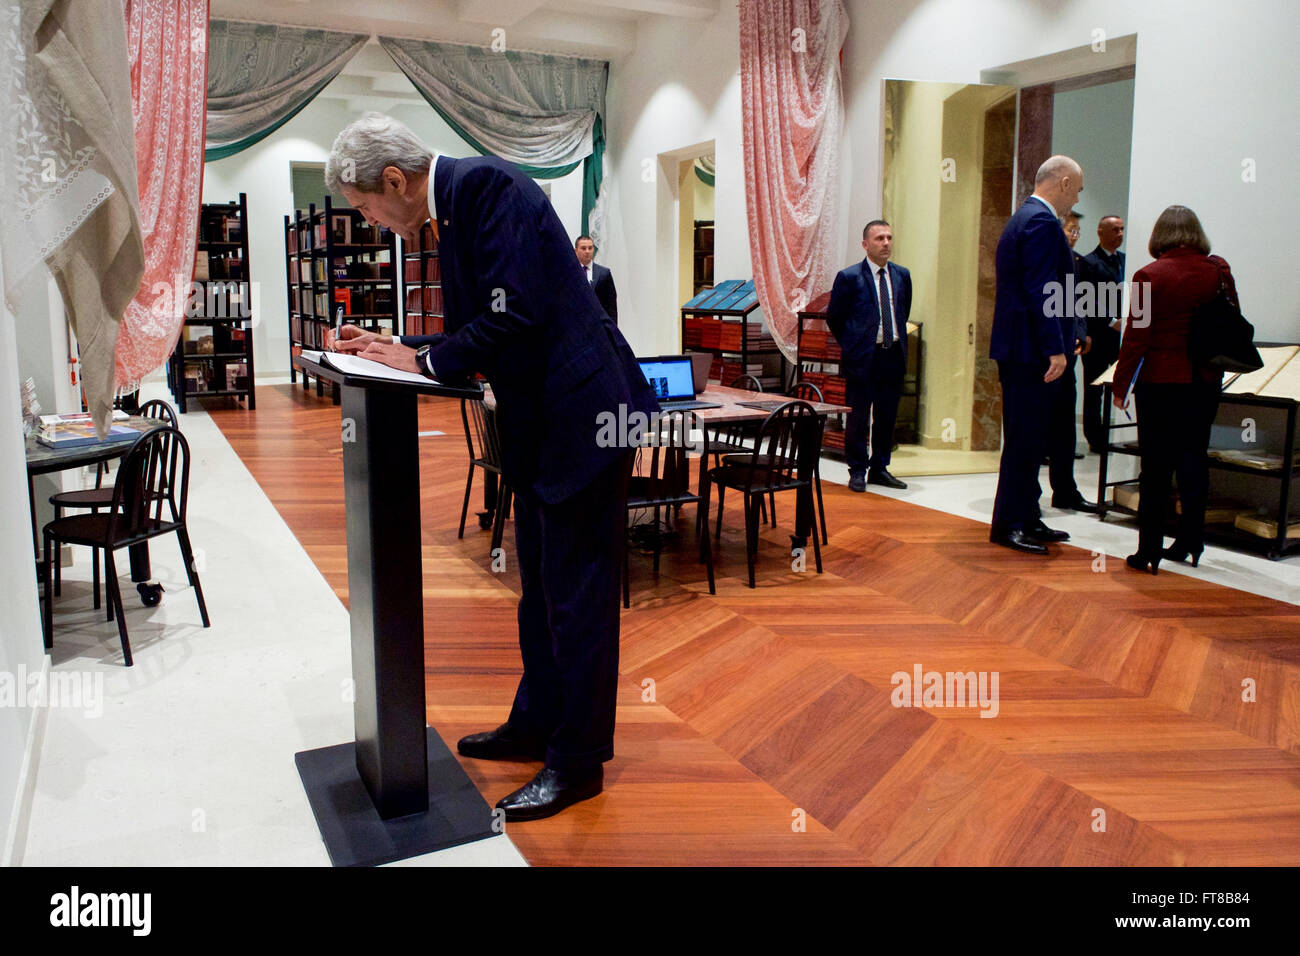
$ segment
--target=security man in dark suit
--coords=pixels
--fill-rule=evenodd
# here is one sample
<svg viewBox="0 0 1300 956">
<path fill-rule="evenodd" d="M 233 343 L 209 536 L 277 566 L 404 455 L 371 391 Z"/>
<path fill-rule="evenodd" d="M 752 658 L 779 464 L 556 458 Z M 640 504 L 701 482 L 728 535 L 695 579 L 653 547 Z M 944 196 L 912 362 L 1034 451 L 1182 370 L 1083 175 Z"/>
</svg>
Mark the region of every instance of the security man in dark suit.
<svg viewBox="0 0 1300 956">
<path fill-rule="evenodd" d="M 990 536 L 992 542 L 1026 553 L 1047 555 L 1046 542 L 1066 540 L 1069 534 L 1047 528 L 1040 519 L 1038 470 L 1045 451 L 1053 396 L 1050 386 L 1066 372 L 1068 355 L 1076 346 L 1071 310 L 1063 305 L 1066 277 L 1073 272 L 1072 253 L 1059 220 L 1071 210 L 1083 186 L 1082 170 L 1073 159 L 1057 155 L 1044 162 L 1036 174 L 1034 192 L 1008 222 L 997 246 L 995 307 L 989 356 L 997 362 L 1002 389 L 1003 445 Z"/>
<path fill-rule="evenodd" d="M 889 473 L 895 422 L 906 366 L 907 325 L 912 293 L 909 271 L 889 261 L 892 251 L 892 229 L 886 221 L 874 220 L 864 227 L 862 245 L 867 254 L 863 261 L 837 273 L 827 310 L 827 322 L 841 349 L 840 369 L 846 380 L 846 400 L 851 409 L 846 423 L 845 452 L 850 475 L 849 490 L 864 493 L 867 482 L 904 490 L 907 485 Z"/>
<path fill-rule="evenodd" d="M 434 228 L 441 264 L 447 333 L 394 341 L 347 325 L 335 346 L 399 368 L 454 382 L 480 371 L 491 384 L 497 404 L 503 471 L 515 493 L 517 548 L 522 589 L 518 618 L 523 671 L 508 720 L 495 730 L 464 737 L 458 744 L 459 753 L 473 758 L 546 761 L 534 780 L 497 802 L 508 820 L 541 819 L 602 791 L 602 763 L 612 758 L 618 671 L 621 551 L 625 538 L 628 435 L 614 448 L 597 442 L 599 415 L 658 411 L 658 405 L 627 344 L 595 298 L 549 200 L 536 184 L 511 164 L 495 158 L 452 159 L 433 155 L 405 126 L 382 114 L 368 113 L 338 135 L 326 168 L 326 183 L 368 218 L 413 241 L 427 220 Z"/>
<path fill-rule="evenodd" d="M 592 286 L 602 307 L 617 326 L 617 296 L 611 272 L 608 268 L 593 262 L 595 251 L 594 241 L 589 236 L 583 235 L 575 241 L 575 251 L 578 259 L 584 270 L 584 275 Z"/>
<path fill-rule="evenodd" d="M 1103 428 L 1102 407 L 1104 386 L 1090 384 L 1117 360 L 1120 346 L 1120 318 L 1118 311 L 1122 304 L 1118 291 L 1125 279 L 1126 268 L 1125 253 L 1118 251 L 1124 236 L 1124 220 L 1115 214 L 1102 217 L 1098 225 L 1098 247 L 1084 258 L 1089 279 L 1098 291 L 1095 300 L 1098 306 L 1096 314 L 1088 319 L 1088 332 L 1092 347 L 1083 354 L 1084 389 L 1083 418 L 1084 434 L 1091 450 L 1100 453 L 1108 442 Z"/>
</svg>

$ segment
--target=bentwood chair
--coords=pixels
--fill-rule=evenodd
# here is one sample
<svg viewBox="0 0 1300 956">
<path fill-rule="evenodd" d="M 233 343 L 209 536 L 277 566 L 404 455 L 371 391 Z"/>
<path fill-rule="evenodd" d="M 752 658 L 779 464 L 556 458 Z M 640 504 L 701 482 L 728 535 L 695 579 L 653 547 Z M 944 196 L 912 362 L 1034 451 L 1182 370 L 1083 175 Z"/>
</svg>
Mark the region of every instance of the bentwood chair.
<svg viewBox="0 0 1300 956">
<path fill-rule="evenodd" d="M 718 512 L 715 536 L 720 538 L 725 490 L 730 487 L 743 493 L 746 527 L 746 549 L 750 588 L 756 587 L 754 569 L 758 546 L 759 510 L 765 496 L 786 491 L 796 492 L 796 538 L 811 529 L 818 574 L 822 572 L 819 537 L 815 527 L 816 509 L 812 478 L 820 452 L 822 421 L 810 405 L 801 401 L 790 401 L 775 409 L 761 425 L 754 447 L 746 454 L 725 455 L 722 465 L 711 470 L 704 490 L 706 499 L 703 506 L 707 514 L 709 488 L 716 483 L 718 489 Z"/>
<path fill-rule="evenodd" d="M 641 448 L 628 466 L 634 468 L 638 460 L 642 469 L 629 477 L 627 506 L 629 513 L 653 510 L 653 571 L 659 573 L 662 542 L 659 532 L 661 511 L 668 521 L 684 505 L 694 503 L 697 507 L 696 528 L 700 538 L 699 559 L 706 564 L 710 595 L 716 593 L 711 543 L 708 532 L 707 496 L 701 486 L 699 493 L 691 492 L 689 474 L 690 466 L 689 451 L 701 451 L 701 460 L 706 463 L 709 452 L 708 440 L 694 412 L 685 409 L 662 413 L 657 419 L 657 429 L 647 436 L 648 445 Z M 623 556 L 623 591 L 624 607 L 630 607 L 629 549 L 625 546 Z"/>
<path fill-rule="evenodd" d="M 822 391 L 815 383 L 802 381 L 795 384 L 787 394 L 792 398 L 812 403 L 825 403 Z M 814 473 L 814 481 L 822 540 L 822 544 L 828 544 L 828 539 L 820 476 L 820 455 Z M 772 522 L 775 527 L 775 508 L 773 503 L 772 508 Z"/>
<path fill-rule="evenodd" d="M 88 489 L 57 493 L 51 496 L 49 500 L 54 507 L 54 515 L 56 520 L 62 517 L 64 508 L 90 509 L 94 513 L 109 506 L 113 496 L 113 487 L 103 485 L 103 479 L 107 475 L 109 465 L 105 462 L 99 462 L 96 467 L 95 487 Z M 178 427 L 176 412 L 169 404 L 161 400 L 150 400 L 139 406 L 135 413 L 139 417 L 160 421 L 169 426 Z M 92 548 L 93 606 L 97 610 L 100 606 L 99 569 L 99 550 Z M 58 596 L 61 592 L 61 555 L 56 553 L 54 557 L 54 593 Z M 109 619 L 112 619 L 110 607 Z"/>
<path fill-rule="evenodd" d="M 189 469 L 189 446 L 178 428 L 169 426 L 148 431 L 135 441 L 120 463 L 107 511 L 63 517 L 47 524 L 44 529 L 45 581 L 45 606 L 44 636 L 46 649 L 53 647 L 51 550 L 62 542 L 105 550 L 106 591 L 111 613 L 115 613 L 126 667 L 133 664 L 114 555 L 115 551 L 165 534 L 176 533 L 189 582 L 194 589 L 204 628 L 211 626 L 195 563 L 186 524 Z M 167 501 L 170 515 L 164 519 L 162 502 Z"/>
<path fill-rule="evenodd" d="M 461 399 L 461 411 L 469 457 L 467 480 L 457 537 L 463 539 L 475 468 L 483 469 L 485 484 L 485 511 L 479 515 L 480 527 L 485 530 L 490 525 L 493 530 L 491 548 L 493 554 L 503 541 L 505 519 L 509 516 L 513 493 L 502 475 L 499 432 L 497 428 L 495 411 L 487 407 L 481 399 Z"/>
</svg>

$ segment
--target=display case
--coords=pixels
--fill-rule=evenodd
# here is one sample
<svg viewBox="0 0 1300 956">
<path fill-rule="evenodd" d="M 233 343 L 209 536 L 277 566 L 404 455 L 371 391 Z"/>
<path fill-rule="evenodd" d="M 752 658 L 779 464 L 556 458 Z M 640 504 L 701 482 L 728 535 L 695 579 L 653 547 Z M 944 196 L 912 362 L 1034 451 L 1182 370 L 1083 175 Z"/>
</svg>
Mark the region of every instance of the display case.
<svg viewBox="0 0 1300 956">
<path fill-rule="evenodd" d="M 692 297 L 681 309 L 681 339 L 683 351 L 712 353 L 713 357 L 708 380 L 727 385 L 743 374 L 755 375 L 766 391 L 783 391 L 787 374 L 787 363 L 765 323 L 754 313 L 760 308 L 753 280 L 726 280 Z"/>
</svg>

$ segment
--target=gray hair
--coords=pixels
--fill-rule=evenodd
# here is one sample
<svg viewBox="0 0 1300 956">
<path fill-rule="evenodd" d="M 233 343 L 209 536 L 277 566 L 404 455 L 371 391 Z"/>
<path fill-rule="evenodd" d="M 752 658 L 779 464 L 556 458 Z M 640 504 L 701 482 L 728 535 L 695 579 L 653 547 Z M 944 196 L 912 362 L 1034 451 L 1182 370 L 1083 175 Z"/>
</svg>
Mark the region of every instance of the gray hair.
<svg viewBox="0 0 1300 956">
<path fill-rule="evenodd" d="M 1034 182 L 1035 187 L 1049 181 L 1056 181 L 1068 175 L 1078 178 L 1082 173 L 1080 165 L 1070 157 L 1063 155 L 1054 155 L 1045 161 L 1038 169 Z"/>
<path fill-rule="evenodd" d="M 384 114 L 372 111 L 364 114 L 339 133 L 332 146 L 326 165 L 324 176 L 327 192 L 338 195 L 344 183 L 360 192 L 374 193 L 382 190 L 382 171 L 391 165 L 406 173 L 427 174 L 434 155 L 406 125 Z"/>
</svg>

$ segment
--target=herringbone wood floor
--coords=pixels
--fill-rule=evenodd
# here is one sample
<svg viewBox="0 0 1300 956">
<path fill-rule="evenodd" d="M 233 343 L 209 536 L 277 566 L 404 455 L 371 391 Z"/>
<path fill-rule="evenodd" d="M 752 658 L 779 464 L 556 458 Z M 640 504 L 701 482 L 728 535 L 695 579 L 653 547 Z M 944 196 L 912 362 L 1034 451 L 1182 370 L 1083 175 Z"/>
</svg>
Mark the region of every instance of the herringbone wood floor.
<svg viewBox="0 0 1300 956">
<path fill-rule="evenodd" d="M 1300 860 L 1300 608 L 1165 572 L 1154 578 L 1066 545 L 1041 560 L 988 545 L 986 525 L 827 483 L 825 493 L 831 536 L 823 575 L 792 570 L 787 543 L 793 503 L 780 502 L 777 528 L 762 532 L 758 590 L 746 588 L 742 515 L 732 502 L 717 555 L 718 595 L 708 595 L 704 573 L 684 544 L 667 553 L 656 581 L 648 557 L 632 555 L 632 608 L 623 614 L 617 755 L 606 767 L 606 793 L 548 820 L 510 826 L 510 837 L 533 864 L 1286 865 Z M 421 439 L 428 717 L 447 742 L 504 720 L 520 670 L 514 618 L 518 586 L 508 532 L 506 573 L 492 572 L 487 533 L 477 530 L 478 478 L 465 540 L 455 537 L 467 461 L 458 407 L 450 400 L 422 400 L 420 427 L 447 435 Z M 339 410 L 298 386 L 259 387 L 257 411 L 208 406 L 221 429 L 344 603 L 347 589 Z M 998 671 L 999 713 L 989 720 L 971 708 L 898 708 L 891 704 L 891 674 L 924 671 Z M 539 765 L 462 761 L 490 803 L 529 779 Z M 1243 681 L 1253 681 L 1255 700 L 1243 701 Z"/>
</svg>

